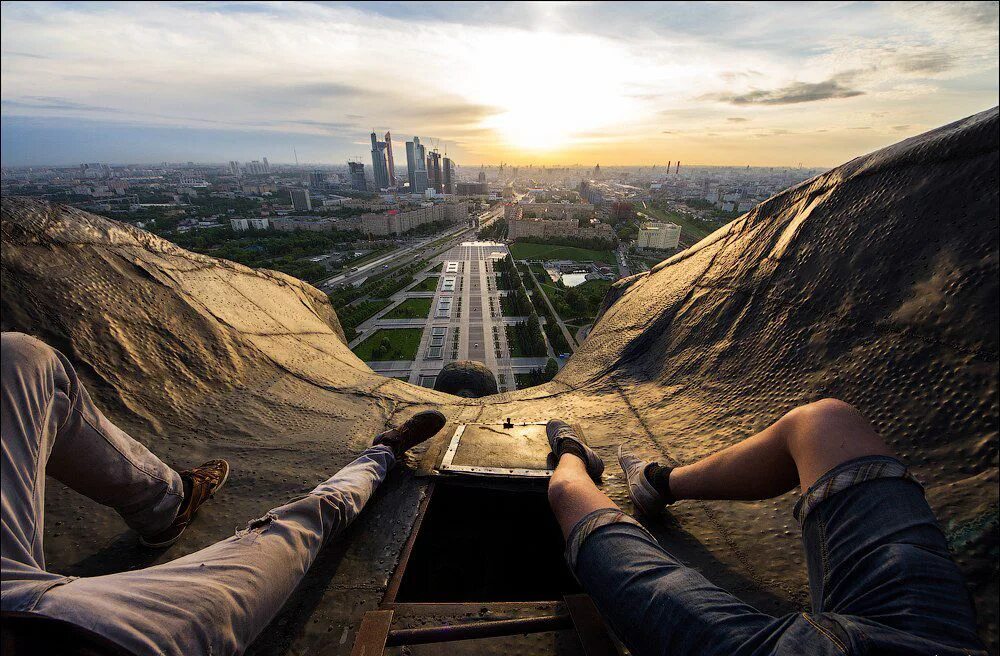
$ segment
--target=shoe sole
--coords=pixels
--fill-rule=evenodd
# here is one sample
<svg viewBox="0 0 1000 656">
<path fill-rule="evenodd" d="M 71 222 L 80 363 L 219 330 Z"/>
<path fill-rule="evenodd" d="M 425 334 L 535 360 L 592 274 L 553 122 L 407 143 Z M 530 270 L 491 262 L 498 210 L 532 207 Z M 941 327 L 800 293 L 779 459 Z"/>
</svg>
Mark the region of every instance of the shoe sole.
<svg viewBox="0 0 1000 656">
<path fill-rule="evenodd" d="M 151 542 L 147 540 L 140 535 L 138 541 L 141 546 L 154 549 L 167 547 L 177 542 L 184 533 L 190 524 L 189 522 L 173 539 L 161 542 Z M 231 469 L 227 462 L 226 470 L 223 478 L 217 486 L 212 491 L 209 496 L 209 500 L 215 497 L 213 496 L 222 489 L 227 482 L 230 474 Z"/>
</svg>

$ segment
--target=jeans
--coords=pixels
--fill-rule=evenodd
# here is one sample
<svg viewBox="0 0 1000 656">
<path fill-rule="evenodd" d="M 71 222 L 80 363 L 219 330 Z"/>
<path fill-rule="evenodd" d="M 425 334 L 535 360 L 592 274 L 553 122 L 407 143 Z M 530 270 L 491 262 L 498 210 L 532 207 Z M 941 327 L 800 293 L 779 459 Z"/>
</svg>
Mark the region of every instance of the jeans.
<svg viewBox="0 0 1000 656">
<path fill-rule="evenodd" d="M 570 567 L 614 630 L 634 654 L 717 654 L 729 656 L 748 654 L 816 655 L 891 654 L 965 655 L 987 653 L 977 636 L 975 616 L 967 589 L 919 484 L 907 477 L 895 476 L 850 483 L 814 504 L 803 519 L 803 535 L 812 599 L 812 612 L 775 617 L 760 612 L 709 582 L 705 577 L 675 559 L 636 522 L 614 508 L 595 511 L 578 522 L 567 541 Z M 805 496 L 831 489 L 834 481 L 851 480 L 855 472 L 900 463 L 894 459 L 871 457 L 847 462 L 822 476 Z"/>
<path fill-rule="evenodd" d="M 357 516 L 396 460 L 389 446 L 371 446 L 353 462 L 305 496 L 270 511 L 229 538 L 190 555 L 150 568 L 87 578 L 68 577 L 46 571 L 42 543 L 45 473 L 87 496 L 118 511 L 129 526 L 143 533 L 155 533 L 172 523 L 183 497 L 181 477 L 135 440 L 109 422 L 94 405 L 66 357 L 39 341 L 18 333 L 2 333 L 2 526 L 0 604 L 5 611 L 27 611 L 71 622 L 106 637 L 134 654 L 241 654 L 274 617 L 306 573 L 325 542 L 346 527 Z"/>
</svg>

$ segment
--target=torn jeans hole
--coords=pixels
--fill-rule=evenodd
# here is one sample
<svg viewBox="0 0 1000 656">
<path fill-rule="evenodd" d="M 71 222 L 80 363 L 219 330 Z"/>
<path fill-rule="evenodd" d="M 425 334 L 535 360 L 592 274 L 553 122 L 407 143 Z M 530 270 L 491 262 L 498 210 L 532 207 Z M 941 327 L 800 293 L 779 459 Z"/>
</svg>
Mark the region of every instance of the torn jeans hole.
<svg viewBox="0 0 1000 656">
<path fill-rule="evenodd" d="M 277 513 L 269 512 L 261 517 L 250 521 L 245 529 L 236 531 L 236 538 L 244 538 L 251 535 L 259 535 L 274 521 L 278 519 Z"/>
</svg>

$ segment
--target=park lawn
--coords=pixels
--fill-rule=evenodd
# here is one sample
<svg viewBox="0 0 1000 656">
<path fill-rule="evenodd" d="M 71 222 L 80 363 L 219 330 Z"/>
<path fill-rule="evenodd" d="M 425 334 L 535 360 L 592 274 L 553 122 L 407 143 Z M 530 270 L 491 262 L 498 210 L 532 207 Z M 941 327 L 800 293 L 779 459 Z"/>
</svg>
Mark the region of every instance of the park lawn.
<svg viewBox="0 0 1000 656">
<path fill-rule="evenodd" d="M 419 292 L 432 292 L 436 291 L 439 280 L 439 276 L 428 276 L 408 291 Z"/>
<path fill-rule="evenodd" d="M 404 302 L 397 306 L 381 317 L 383 319 L 404 319 L 425 318 L 430 314 L 432 302 L 431 298 L 408 298 Z"/>
<path fill-rule="evenodd" d="M 415 359 L 423 331 L 423 328 L 403 328 L 401 329 L 380 329 L 352 349 L 355 354 L 364 361 L 411 360 Z M 389 348 L 384 350 L 381 346 L 384 339 L 388 339 Z"/>
<path fill-rule="evenodd" d="M 363 302 L 345 307 L 337 310 L 338 318 L 349 340 L 353 339 L 356 335 L 356 327 L 388 306 L 391 302 L 390 300 L 378 299 L 370 299 Z"/>
<path fill-rule="evenodd" d="M 516 242 L 508 247 L 513 257 L 518 260 L 532 259 L 553 260 L 590 261 L 612 264 L 616 262 L 615 254 L 611 251 L 600 251 L 574 247 L 524 242 Z"/>
</svg>

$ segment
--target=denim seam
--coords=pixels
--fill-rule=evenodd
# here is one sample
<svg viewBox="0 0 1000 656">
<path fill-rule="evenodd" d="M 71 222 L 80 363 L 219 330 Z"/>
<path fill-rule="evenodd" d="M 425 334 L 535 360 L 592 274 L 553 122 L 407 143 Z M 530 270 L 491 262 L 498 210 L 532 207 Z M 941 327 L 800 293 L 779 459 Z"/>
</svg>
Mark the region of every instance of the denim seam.
<svg viewBox="0 0 1000 656">
<path fill-rule="evenodd" d="M 824 610 L 826 606 L 826 599 L 830 581 L 830 574 L 828 544 L 826 526 L 821 509 L 819 508 L 816 519 L 820 533 L 820 548 L 822 568 L 822 589 L 820 597 L 820 602 L 822 605 L 820 611 Z"/>
<path fill-rule="evenodd" d="M 41 439 L 35 441 L 34 458 L 33 470 L 34 474 L 31 480 L 31 488 L 30 493 L 32 501 L 34 502 L 38 488 L 39 478 L 45 476 L 44 468 L 40 467 L 41 447 Z M 28 544 L 29 554 L 33 561 L 35 557 L 34 550 L 35 541 L 39 534 L 39 514 L 37 508 L 31 519 L 31 535 Z M 51 398 L 47 408 L 47 412 L 51 412 Z M 38 567 L 40 563 L 34 562 L 32 564 Z M 44 560 L 44 551 L 42 556 Z"/>
<path fill-rule="evenodd" d="M 183 494 L 178 494 L 171 491 L 169 482 L 147 471 L 138 465 L 115 445 L 105 432 L 91 422 L 84 413 L 79 410 L 79 401 L 82 385 L 76 384 L 71 376 L 66 375 L 69 391 L 67 395 L 70 401 L 71 414 L 75 413 L 113 449 L 127 462 L 135 469 L 145 475 L 166 485 L 166 494 L 183 499 Z M 58 440 L 58 434 L 69 419 L 68 415 L 66 419 L 59 427 L 56 437 Z M 60 358 L 60 363 L 65 373 L 65 366 Z"/>
<path fill-rule="evenodd" d="M 808 614 L 802 612 L 802 617 L 821 634 L 833 642 L 842 653 L 846 655 L 849 654 L 847 647 L 835 636 L 810 618 Z"/>
<path fill-rule="evenodd" d="M 146 470 L 135 463 L 131 458 L 118 448 L 108 436 L 99 427 L 94 425 L 78 408 L 74 407 L 73 412 L 79 414 L 80 418 L 98 434 L 102 437 L 105 442 L 136 470 L 148 477 L 162 483 L 167 487 L 164 493 L 183 499 L 183 494 L 178 494 L 170 490 L 170 482 Z"/>
<path fill-rule="evenodd" d="M 72 576 L 63 576 L 62 578 L 51 581 L 46 585 L 44 589 L 39 592 L 32 601 L 29 608 L 25 608 L 26 612 L 35 612 L 36 608 L 41 601 L 43 596 L 54 588 L 60 586 L 65 585 L 78 579 L 80 577 Z"/>
</svg>

